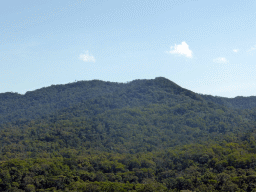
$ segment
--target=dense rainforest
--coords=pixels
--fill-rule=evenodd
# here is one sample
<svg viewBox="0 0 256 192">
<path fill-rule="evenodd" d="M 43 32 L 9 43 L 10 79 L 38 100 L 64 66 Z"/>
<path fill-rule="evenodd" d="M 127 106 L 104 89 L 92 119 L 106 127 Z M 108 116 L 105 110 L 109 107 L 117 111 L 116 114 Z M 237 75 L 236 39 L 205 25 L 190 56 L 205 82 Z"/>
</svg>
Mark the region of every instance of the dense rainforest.
<svg viewBox="0 0 256 192">
<path fill-rule="evenodd" d="M 39 191 L 83 191 L 87 192 L 106 191 L 139 191 L 143 192 L 158 191 L 231 191 L 256 191 L 256 97 L 245 97 L 227 98 L 198 94 L 183 88 L 162 76 L 151 80 L 136 80 L 126 83 L 116 83 L 97 80 L 89 81 L 81 81 L 64 85 L 55 85 L 28 92 L 23 95 L 16 93 L 0 93 L 0 191 L 26 192 Z"/>
</svg>

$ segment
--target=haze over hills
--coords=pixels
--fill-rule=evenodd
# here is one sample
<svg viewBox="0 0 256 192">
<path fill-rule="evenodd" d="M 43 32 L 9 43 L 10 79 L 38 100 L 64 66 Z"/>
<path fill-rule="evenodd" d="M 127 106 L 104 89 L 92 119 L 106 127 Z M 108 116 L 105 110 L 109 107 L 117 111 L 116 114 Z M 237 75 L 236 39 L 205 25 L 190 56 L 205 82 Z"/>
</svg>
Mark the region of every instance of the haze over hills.
<svg viewBox="0 0 256 192">
<path fill-rule="evenodd" d="M 186 89 L 163 77 L 158 77 L 151 80 L 135 80 L 128 83 L 118 83 L 106 82 L 98 80 L 77 82 L 64 85 L 55 85 L 29 92 L 23 95 L 15 93 L 0 94 L 0 191 L 76 191 L 179 191 L 183 189 L 198 191 L 251 191 L 256 190 L 256 130 L 256 97 L 246 97 L 226 98 L 198 94 Z"/>
</svg>

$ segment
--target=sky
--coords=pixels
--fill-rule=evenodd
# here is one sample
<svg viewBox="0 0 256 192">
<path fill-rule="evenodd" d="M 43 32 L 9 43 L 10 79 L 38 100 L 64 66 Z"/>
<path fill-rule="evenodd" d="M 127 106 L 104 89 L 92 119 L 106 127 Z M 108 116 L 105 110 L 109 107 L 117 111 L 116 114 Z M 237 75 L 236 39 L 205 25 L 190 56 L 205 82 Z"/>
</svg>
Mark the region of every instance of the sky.
<svg viewBox="0 0 256 192">
<path fill-rule="evenodd" d="M 21 94 L 40 88 L 58 84 L 64 84 L 79 81 L 86 81 L 96 79 L 114 82 L 126 82 L 138 79 L 153 79 L 157 77 L 164 77 L 187 89 L 197 93 L 226 97 L 247 96 L 256 96 L 256 0 L 250 0 L 156 0 L 57 0 L 45 0 L 41 1 L 27 0 L 9 0 L 1 2 L 0 11 L 0 93 L 9 92 L 17 92 Z"/>
</svg>

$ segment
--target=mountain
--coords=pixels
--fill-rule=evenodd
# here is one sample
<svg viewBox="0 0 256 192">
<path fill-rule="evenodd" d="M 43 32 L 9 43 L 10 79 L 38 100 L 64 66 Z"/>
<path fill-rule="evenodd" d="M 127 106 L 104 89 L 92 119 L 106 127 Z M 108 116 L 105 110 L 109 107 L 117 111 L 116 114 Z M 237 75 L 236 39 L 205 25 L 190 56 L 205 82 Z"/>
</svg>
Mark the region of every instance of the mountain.
<svg viewBox="0 0 256 192">
<path fill-rule="evenodd" d="M 171 103 L 176 104 L 184 102 L 186 100 L 192 100 L 206 102 L 210 102 L 231 108 L 242 109 L 251 109 L 256 107 L 256 97 L 237 97 L 232 99 L 220 97 L 215 97 L 208 95 L 202 95 L 194 93 L 193 92 L 182 88 L 168 79 L 162 77 L 158 77 L 153 80 L 135 80 L 127 84 L 106 82 L 98 80 L 77 82 L 64 85 L 53 85 L 49 87 L 39 89 L 34 91 L 30 91 L 23 95 L 16 93 L 4 93 L 0 94 L 0 123 L 13 122 L 20 119 L 28 119 L 28 120 L 40 118 L 41 116 L 55 113 L 60 110 L 73 107 L 81 104 L 94 102 L 98 99 L 107 98 L 112 98 L 112 103 L 111 102 L 112 108 L 121 108 L 125 106 L 136 106 L 157 103 Z M 113 100 L 113 99 L 119 98 L 118 104 L 113 101 Z"/>
<path fill-rule="evenodd" d="M 216 96 L 214 97 L 210 95 L 201 95 L 206 101 L 215 103 L 217 104 L 226 106 L 231 108 L 240 109 L 251 109 L 256 108 L 256 96 L 244 97 L 240 96 L 234 97 L 236 98 L 232 98 L 218 97 Z"/>
<path fill-rule="evenodd" d="M 247 97 L 225 98 L 198 94 L 186 89 L 163 77 L 158 77 L 151 80 L 135 80 L 128 83 L 113 83 L 96 80 L 90 81 L 83 81 L 62 85 L 55 85 L 29 92 L 24 95 L 13 93 L 0 93 L 0 191 L 66 191 L 178 191 L 184 189 L 199 191 L 253 191 L 256 187 L 256 131 L 256 97 Z"/>
<path fill-rule="evenodd" d="M 97 80 L 89 81 L 84 81 L 63 85 L 54 85 L 50 87 L 44 88 L 29 92 L 24 95 L 20 95 L 16 93 L 6 93 L 0 94 L 0 113 L 1 117 L 0 122 L 9 122 L 24 118 L 27 119 L 35 119 L 39 116 L 54 113 L 59 110 L 77 105 L 86 102 L 90 102 L 90 100 L 97 100 L 97 98 L 108 97 L 118 97 L 122 95 L 127 94 L 126 96 L 132 106 L 137 105 L 144 100 L 143 96 L 150 96 L 149 100 L 145 103 L 154 103 L 158 102 L 157 94 L 156 96 L 155 91 L 165 93 L 172 94 L 173 97 L 181 92 L 186 92 L 186 94 L 190 94 L 190 92 L 185 90 L 168 80 L 163 78 L 157 78 L 154 80 L 136 80 L 126 84 L 105 82 Z M 121 104 L 120 106 L 114 105 L 119 108 L 125 106 Z M 128 105 L 127 101 L 122 102 Z M 138 102 L 134 100 L 135 98 L 139 101 Z"/>
</svg>

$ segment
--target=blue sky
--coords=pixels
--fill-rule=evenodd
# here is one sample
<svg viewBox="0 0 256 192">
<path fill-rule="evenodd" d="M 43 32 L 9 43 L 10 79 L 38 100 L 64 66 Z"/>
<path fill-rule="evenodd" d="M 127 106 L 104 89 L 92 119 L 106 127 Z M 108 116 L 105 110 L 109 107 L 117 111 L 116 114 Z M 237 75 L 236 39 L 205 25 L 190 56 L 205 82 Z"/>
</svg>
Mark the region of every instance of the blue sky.
<svg viewBox="0 0 256 192">
<path fill-rule="evenodd" d="M 76 81 L 97 79 L 115 82 L 125 82 L 137 79 L 153 79 L 160 76 L 165 77 L 185 88 L 200 93 L 228 97 L 256 95 L 256 1 L 252 0 L 216 0 L 212 1 L 198 0 L 113 0 L 106 1 L 100 0 L 46 0 L 42 1 L 26 0 L 10 0 L 1 2 L 0 14 L 0 92 L 17 92 L 23 94 L 27 91 L 49 86 L 53 84 L 64 84 Z"/>
</svg>

